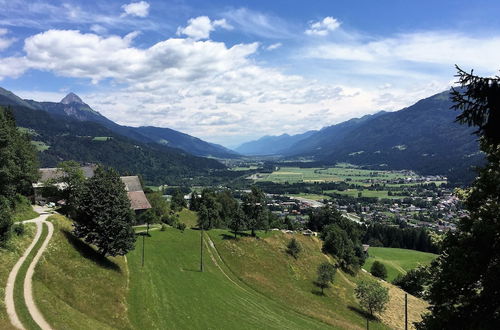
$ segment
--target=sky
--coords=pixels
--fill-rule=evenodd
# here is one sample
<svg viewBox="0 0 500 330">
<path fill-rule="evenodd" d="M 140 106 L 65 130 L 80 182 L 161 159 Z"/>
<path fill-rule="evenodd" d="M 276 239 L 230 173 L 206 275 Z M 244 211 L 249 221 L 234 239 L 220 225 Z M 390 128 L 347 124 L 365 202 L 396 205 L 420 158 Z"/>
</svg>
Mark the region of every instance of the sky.
<svg viewBox="0 0 500 330">
<path fill-rule="evenodd" d="M 486 76 L 496 76 L 500 67 L 500 0 L 475 1 L 331 0 L 300 1 L 288 0 L 259 1 L 199 0 L 131 1 L 33 1 L 0 0 L 0 86 L 28 99 L 59 102 L 68 92 L 74 92 L 95 110 L 118 123 L 126 125 L 169 127 L 209 141 L 232 147 L 264 135 L 297 134 L 382 110 L 395 111 L 447 89 L 455 83 L 455 63 L 465 70 Z"/>
</svg>

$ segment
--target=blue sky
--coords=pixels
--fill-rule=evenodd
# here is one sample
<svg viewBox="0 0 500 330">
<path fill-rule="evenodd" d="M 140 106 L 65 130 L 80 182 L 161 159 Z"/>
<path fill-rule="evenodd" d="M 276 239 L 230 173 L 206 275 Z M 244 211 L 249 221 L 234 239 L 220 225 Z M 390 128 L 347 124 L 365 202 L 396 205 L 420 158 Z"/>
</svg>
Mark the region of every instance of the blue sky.
<svg viewBox="0 0 500 330">
<path fill-rule="evenodd" d="M 93 108 L 118 123 L 135 126 L 150 125 L 173 128 L 210 141 L 230 146 L 268 134 L 300 133 L 380 110 L 398 110 L 420 99 L 449 88 L 454 82 L 454 63 L 483 75 L 496 75 L 500 66 L 500 1 L 250 1 L 11 1 L 0 0 L 0 86 L 27 98 L 43 101 L 59 101 L 68 91 L 76 92 Z"/>
</svg>

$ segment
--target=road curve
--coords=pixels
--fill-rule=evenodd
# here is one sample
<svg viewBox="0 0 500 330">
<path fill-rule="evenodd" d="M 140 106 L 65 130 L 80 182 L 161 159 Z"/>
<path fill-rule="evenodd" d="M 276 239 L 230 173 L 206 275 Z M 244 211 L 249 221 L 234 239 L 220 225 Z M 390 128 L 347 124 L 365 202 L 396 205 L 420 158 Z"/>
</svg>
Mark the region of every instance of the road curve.
<svg viewBox="0 0 500 330">
<path fill-rule="evenodd" d="M 30 264 L 27 271 L 23 287 L 25 303 L 31 316 L 41 329 L 46 330 L 50 330 L 51 328 L 44 319 L 33 300 L 32 283 L 32 278 L 36 265 L 44 252 L 52 236 L 54 229 L 53 224 L 45 220 L 52 214 L 50 214 L 43 211 L 46 211 L 38 207 L 34 209 L 38 212 L 42 212 L 39 217 L 31 220 L 25 221 L 22 223 L 35 223 L 38 229 L 32 242 L 10 272 L 6 285 L 5 296 L 5 303 L 8 316 L 13 326 L 19 329 L 25 330 L 25 328 L 21 322 L 15 308 L 14 297 L 14 285 L 20 269 L 33 249 L 40 239 L 44 222 L 48 227 L 48 233 L 43 243 L 37 252 Z"/>
</svg>

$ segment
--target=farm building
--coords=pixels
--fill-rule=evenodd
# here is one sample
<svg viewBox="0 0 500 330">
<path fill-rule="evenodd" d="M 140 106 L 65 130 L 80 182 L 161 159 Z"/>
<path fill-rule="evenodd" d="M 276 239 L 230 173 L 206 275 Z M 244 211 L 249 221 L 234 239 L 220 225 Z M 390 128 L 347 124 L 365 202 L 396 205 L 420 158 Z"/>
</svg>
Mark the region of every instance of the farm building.
<svg viewBox="0 0 500 330">
<path fill-rule="evenodd" d="M 33 184 L 34 194 L 34 200 L 36 203 L 43 204 L 49 202 L 64 202 L 62 201 L 57 201 L 53 194 L 51 196 L 51 189 L 63 190 L 66 188 L 64 183 L 58 183 L 57 181 L 66 175 L 64 172 L 57 168 L 40 168 L 40 178 L 38 182 Z M 131 207 L 135 211 L 136 215 L 152 207 L 151 206 L 145 195 L 138 176 L 122 176 L 121 179 L 124 184 Z M 93 177 L 95 170 L 98 167 L 94 165 L 90 165 L 81 167 L 85 178 Z"/>
</svg>

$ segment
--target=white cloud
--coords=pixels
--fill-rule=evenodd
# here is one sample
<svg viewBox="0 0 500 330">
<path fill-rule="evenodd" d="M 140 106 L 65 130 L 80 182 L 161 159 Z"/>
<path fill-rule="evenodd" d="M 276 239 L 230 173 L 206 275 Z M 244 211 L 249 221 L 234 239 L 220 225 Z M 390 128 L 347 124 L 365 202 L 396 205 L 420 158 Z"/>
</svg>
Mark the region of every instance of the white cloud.
<svg viewBox="0 0 500 330">
<path fill-rule="evenodd" d="M 294 28 L 290 24 L 279 17 L 270 15 L 244 8 L 237 9 L 228 11 L 222 14 L 226 19 L 240 31 L 244 32 L 246 34 L 254 35 L 265 38 L 274 39 L 282 39 L 295 38 L 296 34 L 293 32 Z"/>
<path fill-rule="evenodd" d="M 282 45 L 282 43 L 275 43 L 270 45 L 265 49 L 270 50 L 274 50 L 280 48 Z"/>
<path fill-rule="evenodd" d="M 345 42 L 327 43 L 306 50 L 307 57 L 335 60 L 366 62 L 375 67 L 379 64 L 384 67 L 389 63 L 394 67 L 403 62 L 408 63 L 452 66 L 456 64 L 469 68 L 490 70 L 499 68 L 500 58 L 500 37 L 496 36 L 478 37 L 471 37 L 456 33 L 441 31 L 401 34 L 394 37 L 382 38 L 375 40 L 357 40 Z"/>
<path fill-rule="evenodd" d="M 121 17 L 128 16 L 126 15 L 141 17 L 143 18 L 148 16 L 149 12 L 150 4 L 145 1 L 142 1 L 138 2 L 134 2 L 129 4 L 123 5 L 122 4 L 122 8 L 124 12 Z"/>
<path fill-rule="evenodd" d="M 316 22 L 312 22 L 310 25 L 309 29 L 305 30 L 305 34 L 310 35 L 321 36 L 325 36 L 339 27 L 341 23 L 336 19 L 332 17 L 328 16 L 321 20 Z"/>
<path fill-rule="evenodd" d="M 97 24 L 93 24 L 92 26 L 91 24 L 90 30 L 98 34 L 107 34 L 108 30 L 104 27 L 101 25 Z"/>
<path fill-rule="evenodd" d="M 177 31 L 177 35 L 185 35 L 195 40 L 206 39 L 210 38 L 210 33 L 218 27 L 228 30 L 232 29 L 233 27 L 227 23 L 225 19 L 216 20 L 212 20 L 206 16 L 201 16 L 189 19 L 187 27 L 178 27 Z"/>
<path fill-rule="evenodd" d="M 0 29 L 0 51 L 2 51 L 8 48 L 15 40 L 16 39 L 10 38 L 9 38 L 5 35 L 7 35 L 9 31 L 7 29 L 1 28 Z"/>
</svg>

